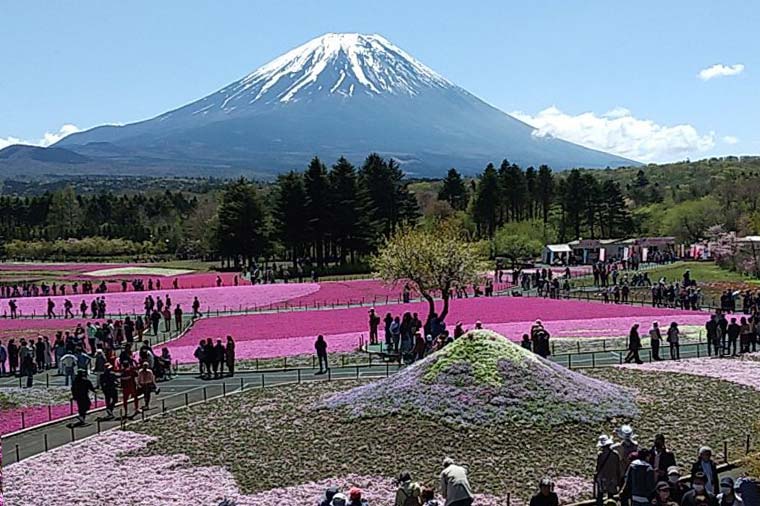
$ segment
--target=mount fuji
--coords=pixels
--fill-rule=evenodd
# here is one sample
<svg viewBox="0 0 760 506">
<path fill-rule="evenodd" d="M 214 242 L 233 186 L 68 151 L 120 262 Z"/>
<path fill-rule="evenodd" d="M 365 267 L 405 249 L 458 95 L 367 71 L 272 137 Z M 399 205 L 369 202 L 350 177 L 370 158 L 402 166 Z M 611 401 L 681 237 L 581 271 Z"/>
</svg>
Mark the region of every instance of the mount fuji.
<svg viewBox="0 0 760 506">
<path fill-rule="evenodd" d="M 199 100 L 147 120 L 122 126 L 101 126 L 66 137 L 54 145 L 88 159 L 82 167 L 103 166 L 120 173 L 150 170 L 171 173 L 271 175 L 292 169 L 303 169 L 315 154 L 330 164 L 341 155 L 358 164 L 372 151 L 396 159 L 408 174 L 416 176 L 441 176 L 452 166 L 469 175 L 480 171 L 489 162 L 506 158 L 523 166 L 546 164 L 558 170 L 574 167 L 596 168 L 632 165 L 636 162 L 548 136 L 538 136 L 532 127 L 499 110 L 452 83 L 380 35 L 328 34 L 314 39 L 278 57 L 239 80 Z"/>
</svg>

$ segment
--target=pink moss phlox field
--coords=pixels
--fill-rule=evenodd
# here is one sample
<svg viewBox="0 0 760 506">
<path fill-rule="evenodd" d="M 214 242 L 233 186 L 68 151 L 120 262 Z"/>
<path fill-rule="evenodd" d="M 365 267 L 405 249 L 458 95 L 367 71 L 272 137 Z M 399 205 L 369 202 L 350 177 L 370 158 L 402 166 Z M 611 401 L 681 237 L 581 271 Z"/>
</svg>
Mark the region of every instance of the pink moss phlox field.
<svg viewBox="0 0 760 506">
<path fill-rule="evenodd" d="M 16 271 L 29 272 L 34 271 L 49 272 L 53 272 L 57 271 L 83 273 L 103 269 L 109 269 L 127 267 L 134 267 L 139 265 L 133 264 L 109 263 L 22 263 L 0 263 L 0 271 Z"/>
<path fill-rule="evenodd" d="M 190 312 L 193 299 L 196 295 L 201 303 L 201 311 L 232 310 L 263 307 L 310 293 L 319 290 L 319 285 L 314 283 L 296 284 L 249 285 L 234 287 L 212 287 L 192 289 L 173 289 L 136 292 L 111 292 L 101 295 L 106 298 L 108 314 L 143 312 L 145 296 L 164 297 L 168 294 L 174 304 L 181 304 L 186 312 Z M 44 315 L 47 311 L 47 297 L 42 297 L 17 299 L 18 308 L 24 314 Z M 51 297 L 56 305 L 56 313 L 62 313 L 65 299 L 69 298 L 77 309 L 82 300 L 88 303 L 99 295 L 68 295 Z M 8 313 L 7 303 L 2 311 Z"/>
<path fill-rule="evenodd" d="M 129 456 L 145 448 L 156 438 L 127 431 L 111 430 L 84 440 L 51 450 L 5 468 L 6 498 L 10 504 L 18 506 L 44 505 L 49 506 L 98 506 L 102 504 L 132 506 L 139 495 L 139 504 L 149 506 L 168 504 L 182 504 L 215 505 L 225 498 L 234 501 L 239 506 L 260 506 L 274 504 L 316 504 L 328 486 L 338 486 L 344 493 L 352 486 L 359 486 L 372 506 L 393 506 L 396 487 L 391 478 L 350 475 L 326 479 L 302 485 L 282 488 L 248 495 L 241 493 L 232 475 L 225 468 L 212 466 L 193 466 L 185 455 L 161 455 L 146 457 Z M 51 476 L 63 469 L 71 476 L 90 476 L 94 462 L 98 468 L 98 479 L 78 481 L 77 487 L 40 486 L 40 476 Z M 487 495 L 476 495 L 476 504 L 487 506 L 499 506 L 504 504 L 504 498 Z"/>
<path fill-rule="evenodd" d="M 655 372 L 676 373 L 707 377 L 726 381 L 760 390 L 760 361 L 754 360 L 749 357 L 745 358 L 724 358 L 702 357 L 676 361 L 668 361 L 645 363 L 641 365 L 625 364 L 619 367 Z"/>
<path fill-rule="evenodd" d="M 69 403 L 52 406 L 49 415 L 47 406 L 37 406 L 18 408 L 11 408 L 0 410 L 0 435 L 17 431 L 22 429 L 22 420 L 21 413 L 24 412 L 24 427 L 29 427 L 44 423 L 50 420 L 54 420 L 66 417 L 71 415 L 71 409 Z"/>
<path fill-rule="evenodd" d="M 192 353 L 199 340 L 209 338 L 222 339 L 231 334 L 238 343 L 237 358 L 265 358 L 277 356 L 290 356 L 312 352 L 314 339 L 319 333 L 325 336 L 331 351 L 348 351 L 355 349 L 362 335 L 366 338 L 368 333 L 368 306 L 351 308 L 258 314 L 202 319 L 184 336 L 170 346 L 173 356 L 181 362 L 193 362 Z M 528 298 L 495 297 L 483 298 L 456 299 L 452 302 L 450 315 L 446 319 L 450 329 L 456 321 L 461 320 L 467 328 L 472 328 L 478 319 L 487 327 L 517 341 L 536 319 L 541 319 L 549 332 L 558 337 L 593 337 L 593 334 L 573 333 L 574 328 L 586 329 L 595 327 L 606 330 L 603 335 L 626 335 L 632 323 L 639 322 L 645 331 L 654 319 L 666 324 L 673 320 L 690 324 L 703 324 L 707 317 L 703 313 L 637 306 L 606 304 L 591 302 Z M 382 318 L 388 312 L 395 316 L 407 311 L 419 313 L 421 320 L 426 316 L 427 304 L 423 303 L 377 305 L 376 310 Z"/>
</svg>

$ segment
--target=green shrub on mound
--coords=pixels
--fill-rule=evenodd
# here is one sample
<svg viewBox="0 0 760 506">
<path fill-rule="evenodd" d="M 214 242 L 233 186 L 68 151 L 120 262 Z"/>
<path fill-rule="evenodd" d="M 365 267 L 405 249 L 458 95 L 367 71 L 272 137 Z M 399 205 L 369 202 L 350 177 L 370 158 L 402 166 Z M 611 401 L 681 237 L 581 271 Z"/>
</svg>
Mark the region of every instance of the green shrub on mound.
<svg viewBox="0 0 760 506">
<path fill-rule="evenodd" d="M 452 425 L 483 425 L 506 422 L 553 425 L 569 422 L 594 422 L 624 415 L 630 417 L 639 413 L 634 401 L 635 391 L 618 385 L 588 377 L 541 358 L 492 331 L 472 331 L 441 350 L 388 378 L 329 396 L 316 404 L 317 409 L 340 410 L 348 409 L 351 417 L 378 417 L 399 413 L 419 415 Z"/>
</svg>

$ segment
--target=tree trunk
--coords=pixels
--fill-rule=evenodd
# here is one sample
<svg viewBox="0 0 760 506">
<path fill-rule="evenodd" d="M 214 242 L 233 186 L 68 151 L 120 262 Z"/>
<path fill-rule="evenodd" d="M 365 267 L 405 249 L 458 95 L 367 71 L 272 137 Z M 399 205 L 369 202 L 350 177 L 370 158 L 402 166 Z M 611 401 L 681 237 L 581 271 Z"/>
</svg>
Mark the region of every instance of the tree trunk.
<svg viewBox="0 0 760 506">
<path fill-rule="evenodd" d="M 439 316 L 439 321 L 444 321 L 446 316 L 447 316 L 449 309 L 449 305 L 450 291 L 447 290 L 443 295 L 443 306 L 442 311 Z"/>
</svg>

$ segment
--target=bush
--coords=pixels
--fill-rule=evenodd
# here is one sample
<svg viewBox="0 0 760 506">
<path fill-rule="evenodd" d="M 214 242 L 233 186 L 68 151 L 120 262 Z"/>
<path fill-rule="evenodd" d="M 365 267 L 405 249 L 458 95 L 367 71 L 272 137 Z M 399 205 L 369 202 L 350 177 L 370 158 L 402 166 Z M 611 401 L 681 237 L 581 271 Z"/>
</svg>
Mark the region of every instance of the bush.
<svg viewBox="0 0 760 506">
<path fill-rule="evenodd" d="M 5 244 L 5 258 L 15 260 L 64 260 L 87 259 L 121 256 L 128 256 L 160 255 L 166 253 L 166 244 L 159 242 L 154 242 L 145 241 L 140 243 L 122 239 L 109 239 L 101 237 L 88 237 L 90 238 L 47 241 L 27 241 L 15 240 Z"/>
</svg>

